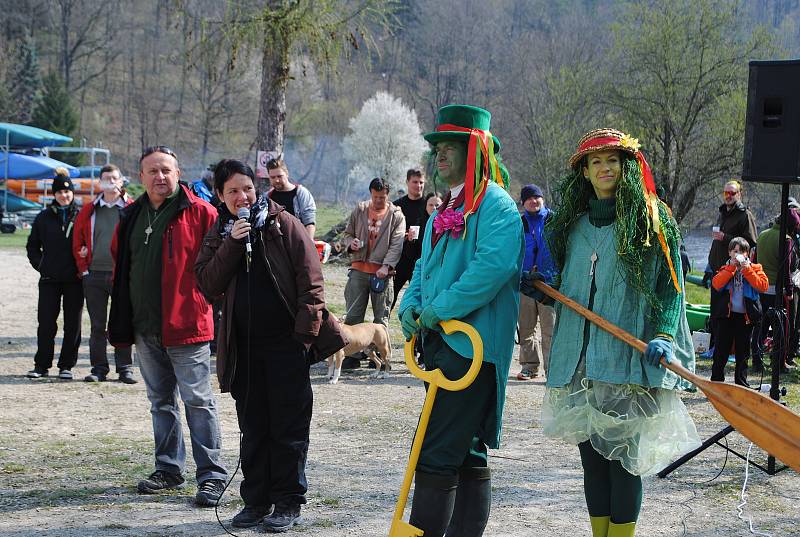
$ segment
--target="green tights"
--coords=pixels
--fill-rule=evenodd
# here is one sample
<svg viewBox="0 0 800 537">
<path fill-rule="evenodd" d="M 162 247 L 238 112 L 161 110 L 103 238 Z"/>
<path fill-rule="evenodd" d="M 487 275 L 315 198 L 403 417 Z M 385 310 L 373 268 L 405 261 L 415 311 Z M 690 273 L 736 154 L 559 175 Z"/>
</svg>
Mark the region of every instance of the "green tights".
<svg viewBox="0 0 800 537">
<path fill-rule="evenodd" d="M 642 503 L 642 486 L 641 477 L 632 474 L 623 468 L 619 461 L 610 461 L 595 450 L 589 441 L 578 444 L 584 471 L 584 488 L 587 506 L 590 516 L 595 517 L 610 516 L 613 523 L 618 524 L 623 524 L 637 521 Z"/>
</svg>

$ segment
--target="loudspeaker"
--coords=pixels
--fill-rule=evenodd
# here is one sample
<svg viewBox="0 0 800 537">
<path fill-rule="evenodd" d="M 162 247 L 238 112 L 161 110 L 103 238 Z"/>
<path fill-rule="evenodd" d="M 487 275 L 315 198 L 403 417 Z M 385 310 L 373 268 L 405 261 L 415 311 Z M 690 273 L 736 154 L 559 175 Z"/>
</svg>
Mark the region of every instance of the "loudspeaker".
<svg viewBox="0 0 800 537">
<path fill-rule="evenodd" d="M 774 60 L 772 61 L 750 61 L 743 168 L 742 178 L 747 181 L 782 184 L 787 183 L 800 183 L 800 60 Z"/>
</svg>

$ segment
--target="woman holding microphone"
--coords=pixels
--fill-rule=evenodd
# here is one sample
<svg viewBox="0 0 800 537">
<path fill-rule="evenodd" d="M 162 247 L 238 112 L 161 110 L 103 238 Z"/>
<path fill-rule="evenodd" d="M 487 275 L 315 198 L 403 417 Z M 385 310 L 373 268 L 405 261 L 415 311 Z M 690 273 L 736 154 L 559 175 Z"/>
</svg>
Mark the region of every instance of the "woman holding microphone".
<svg viewBox="0 0 800 537">
<path fill-rule="evenodd" d="M 246 507 L 232 519 L 235 527 L 251 527 L 262 523 L 267 532 L 283 532 L 300 522 L 300 506 L 306 502 L 307 483 L 305 473 L 313 399 L 309 375 L 309 364 L 345 346 L 337 325 L 325 308 L 322 270 L 317 251 L 302 223 L 264 195 L 257 200 L 253 169 L 238 160 L 223 160 L 215 168 L 214 187 L 223 204 L 218 221 L 206 237 L 195 267 L 199 287 L 211 300 L 224 296 L 218 340 L 217 373 L 222 391 L 230 391 L 235 400 L 241 436 L 241 464 L 244 478 L 239 491 Z"/>
</svg>

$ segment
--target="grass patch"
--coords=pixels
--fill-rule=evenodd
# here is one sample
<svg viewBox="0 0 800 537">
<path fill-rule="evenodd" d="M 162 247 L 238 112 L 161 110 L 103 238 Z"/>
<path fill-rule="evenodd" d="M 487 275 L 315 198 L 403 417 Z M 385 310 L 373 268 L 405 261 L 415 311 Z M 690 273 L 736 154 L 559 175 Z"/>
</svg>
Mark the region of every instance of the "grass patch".
<svg viewBox="0 0 800 537">
<path fill-rule="evenodd" d="M 317 204 L 316 221 L 316 228 L 315 237 L 320 238 L 328 232 L 332 227 L 348 217 L 352 211 L 353 207 L 348 208 L 340 205 L 330 204 Z"/>
<path fill-rule="evenodd" d="M 24 473 L 26 469 L 24 465 L 17 463 L 7 463 L 3 465 L 2 470 L 3 473 Z"/>
<path fill-rule="evenodd" d="M 323 505 L 330 507 L 334 507 L 335 508 L 340 506 L 342 501 L 338 498 L 328 497 L 321 497 L 319 502 Z"/>
<path fill-rule="evenodd" d="M 690 283 L 687 281 L 685 286 L 687 302 L 691 304 L 710 304 L 710 290 L 700 286 Z M 693 271 L 689 274 L 703 276 L 702 272 Z"/>
<path fill-rule="evenodd" d="M 0 248 L 15 249 L 24 249 L 29 235 L 30 235 L 30 229 L 19 229 L 14 233 L 10 234 L 2 233 L 0 235 Z"/>
</svg>

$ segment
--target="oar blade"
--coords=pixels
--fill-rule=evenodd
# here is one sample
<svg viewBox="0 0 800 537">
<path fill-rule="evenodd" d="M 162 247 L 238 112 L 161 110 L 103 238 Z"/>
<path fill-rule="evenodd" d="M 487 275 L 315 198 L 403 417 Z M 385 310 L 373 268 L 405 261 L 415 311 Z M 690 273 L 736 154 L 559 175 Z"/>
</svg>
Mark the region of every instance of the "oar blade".
<svg viewBox="0 0 800 537">
<path fill-rule="evenodd" d="M 719 412 L 738 432 L 769 453 L 796 471 L 800 472 L 800 416 L 760 393 L 737 385 L 702 380 L 696 384 L 705 393 L 709 400 Z"/>
</svg>

